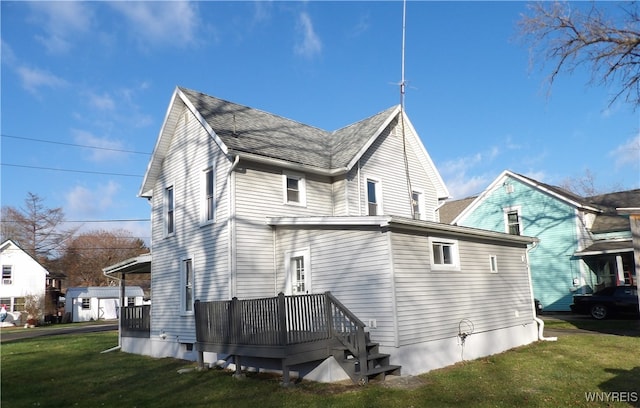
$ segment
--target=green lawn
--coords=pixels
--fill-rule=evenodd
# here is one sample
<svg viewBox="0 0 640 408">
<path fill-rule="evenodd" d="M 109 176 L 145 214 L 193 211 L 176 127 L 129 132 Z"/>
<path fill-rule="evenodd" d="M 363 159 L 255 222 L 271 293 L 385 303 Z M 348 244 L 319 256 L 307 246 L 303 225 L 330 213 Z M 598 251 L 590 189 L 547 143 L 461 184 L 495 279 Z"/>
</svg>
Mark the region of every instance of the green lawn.
<svg viewBox="0 0 640 408">
<path fill-rule="evenodd" d="M 419 376 L 420 386 L 410 389 L 396 389 L 373 383 L 363 387 L 352 385 L 322 384 L 303 382 L 291 388 L 281 388 L 278 377 L 250 374 L 244 382 L 233 379 L 230 372 L 218 370 L 177 374 L 180 368 L 194 367 L 194 363 L 171 359 L 154 359 L 120 352 L 100 353 L 118 343 L 116 332 L 70 335 L 64 335 L 5 343 L 1 347 L 1 406 L 6 408 L 19 407 L 252 407 L 498 407 L 534 406 L 541 407 L 585 407 L 640 406 L 640 337 L 593 334 L 562 334 L 558 342 L 540 342 L 487 358 L 463 363 Z M 596 393 L 602 398 L 606 391 L 611 398 L 631 399 L 636 402 L 586 402 L 587 392 Z M 570 330 L 576 326 L 560 322 L 546 325 Z"/>
</svg>

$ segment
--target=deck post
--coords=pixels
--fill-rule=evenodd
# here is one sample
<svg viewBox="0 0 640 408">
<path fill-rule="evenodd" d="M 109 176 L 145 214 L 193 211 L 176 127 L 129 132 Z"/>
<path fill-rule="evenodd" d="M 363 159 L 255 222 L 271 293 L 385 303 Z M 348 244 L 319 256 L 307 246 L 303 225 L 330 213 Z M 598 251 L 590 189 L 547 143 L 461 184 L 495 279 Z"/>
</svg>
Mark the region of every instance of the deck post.
<svg viewBox="0 0 640 408">
<path fill-rule="evenodd" d="M 197 355 L 197 368 L 200 370 L 204 370 L 205 367 L 204 362 L 204 353 L 202 350 L 198 350 Z"/>
<path fill-rule="evenodd" d="M 326 321 L 328 336 L 333 339 L 334 333 L 332 309 L 331 301 L 329 296 L 330 292 L 326 291 L 324 295 L 325 309 L 325 314 L 327 321 Z"/>
<path fill-rule="evenodd" d="M 238 379 L 244 379 L 245 377 L 246 376 L 242 373 L 241 364 L 241 360 L 239 355 L 234 355 L 233 358 L 234 356 L 235 371 L 233 375 L 233 378 Z"/>
<path fill-rule="evenodd" d="M 290 372 L 289 367 L 286 363 L 286 359 L 282 359 L 282 365 L 283 379 L 282 386 L 287 387 L 290 385 Z"/>
<path fill-rule="evenodd" d="M 230 306 L 230 313 L 231 317 L 230 321 L 231 327 L 230 334 L 231 332 L 232 342 L 236 344 L 240 342 L 241 338 L 241 329 L 242 325 L 241 318 L 241 311 L 239 305 L 239 301 L 237 297 L 233 297 Z"/>
<path fill-rule="evenodd" d="M 287 346 L 287 319 L 286 312 L 285 295 L 281 291 L 278 295 L 278 299 L 277 303 L 278 307 L 278 317 L 277 315 L 279 326 L 279 341 L 281 346 Z"/>
</svg>

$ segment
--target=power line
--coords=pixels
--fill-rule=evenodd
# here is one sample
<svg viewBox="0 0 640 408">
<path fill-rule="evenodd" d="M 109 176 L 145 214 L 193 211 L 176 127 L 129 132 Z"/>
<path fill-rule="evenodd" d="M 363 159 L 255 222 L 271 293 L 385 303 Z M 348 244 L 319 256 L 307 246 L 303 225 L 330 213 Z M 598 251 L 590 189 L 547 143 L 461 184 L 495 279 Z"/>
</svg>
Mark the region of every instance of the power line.
<svg viewBox="0 0 640 408">
<path fill-rule="evenodd" d="M 97 223 L 118 222 L 145 222 L 152 221 L 148 218 L 144 219 L 125 219 L 103 220 L 68 220 L 62 221 L 65 223 Z"/>
<path fill-rule="evenodd" d="M 36 166 L 31 166 L 14 164 L 8 163 L 1 163 L 0 166 L 14 167 L 34 169 L 55 171 L 64 172 L 80 173 L 87 174 L 108 175 L 112 176 L 135 177 L 143 177 L 142 175 L 132 174 L 119 173 L 101 172 L 82 170 L 66 169 L 55 168 Z"/>
<path fill-rule="evenodd" d="M 120 149 L 96 146 L 77 144 L 55 141 L 17 136 L 5 134 L 0 134 L 4 138 L 9 138 L 23 140 L 61 145 L 94 149 L 126 153 L 138 154 L 147 155 L 151 155 L 151 153 Z"/>
<path fill-rule="evenodd" d="M 120 222 L 147 222 L 152 221 L 148 218 L 144 219 L 140 218 L 138 219 L 123 219 L 101 220 L 65 220 L 60 223 L 99 223 Z M 23 221 L 13 220 L 0 220 L 1 223 L 20 223 Z"/>
</svg>

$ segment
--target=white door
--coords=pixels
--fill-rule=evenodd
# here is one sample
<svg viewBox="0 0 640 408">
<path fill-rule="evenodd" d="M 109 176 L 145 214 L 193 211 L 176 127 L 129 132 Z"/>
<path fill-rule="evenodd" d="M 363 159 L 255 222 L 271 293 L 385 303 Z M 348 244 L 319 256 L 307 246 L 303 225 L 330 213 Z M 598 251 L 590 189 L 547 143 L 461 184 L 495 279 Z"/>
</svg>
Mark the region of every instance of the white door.
<svg viewBox="0 0 640 408">
<path fill-rule="evenodd" d="M 118 312 L 118 307 L 119 299 L 99 299 L 99 306 L 98 317 L 99 319 L 110 320 L 117 319 L 118 317 L 117 310 Z"/>
<path fill-rule="evenodd" d="M 285 255 L 285 264 L 287 273 L 286 280 L 286 288 L 285 293 L 288 295 L 299 295 L 311 293 L 311 275 L 309 249 L 287 252 Z"/>
</svg>

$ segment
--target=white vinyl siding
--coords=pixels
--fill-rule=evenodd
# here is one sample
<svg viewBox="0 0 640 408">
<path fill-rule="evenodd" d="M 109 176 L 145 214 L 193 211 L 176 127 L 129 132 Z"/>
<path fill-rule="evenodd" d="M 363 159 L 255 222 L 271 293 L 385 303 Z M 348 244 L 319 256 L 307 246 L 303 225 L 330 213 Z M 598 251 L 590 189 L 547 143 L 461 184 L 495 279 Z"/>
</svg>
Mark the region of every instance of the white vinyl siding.
<svg viewBox="0 0 640 408">
<path fill-rule="evenodd" d="M 235 297 L 246 298 L 274 296 L 274 262 L 281 263 L 281 257 L 274 261 L 273 246 L 273 231 L 265 222 L 267 216 L 273 215 L 284 216 L 293 216 L 332 215 L 333 208 L 331 199 L 332 187 L 329 178 L 312 175 L 305 176 L 306 206 L 292 205 L 283 205 L 283 177 L 282 170 L 268 166 L 251 164 L 244 167 L 242 172 L 236 172 L 236 243 Z"/>
<path fill-rule="evenodd" d="M 227 174 L 232 162 L 221 151 L 197 120 L 184 120 L 191 113 L 185 112 L 180 118 L 169 149 L 163 162 L 161 175 L 156 183 L 152 200 L 152 248 L 153 257 L 151 278 L 153 298 L 160 301 L 153 301 L 151 316 L 153 335 L 158 335 L 161 329 L 168 335 L 187 339 L 196 337 L 193 317 L 177 318 L 181 313 L 181 260 L 188 256 L 193 258 L 193 271 L 205 271 L 194 282 L 194 292 L 203 301 L 229 299 L 228 222 L 229 187 Z M 216 171 L 214 194 L 216 222 L 202 229 L 202 172 L 212 166 Z M 169 185 L 180 186 L 174 190 L 176 239 L 164 239 L 164 188 Z"/>
<path fill-rule="evenodd" d="M 524 247 L 514 247 L 481 242 L 458 240 L 461 272 L 431 271 L 430 244 L 428 237 L 404 233 L 394 233 L 392 237 L 395 284 L 400 346 L 431 340 L 457 337 L 459 324 L 462 319 L 469 319 L 475 327 L 476 332 L 486 331 L 530 323 L 532 316 L 531 295 L 526 262 L 522 261 L 526 253 Z M 478 260 L 486 259 L 491 253 L 500 258 L 500 274 L 487 274 L 487 264 Z"/>
<path fill-rule="evenodd" d="M 383 214 L 407 217 L 412 217 L 411 191 L 418 191 L 423 193 L 424 215 L 421 219 L 429 221 L 436 221 L 435 211 L 439 203 L 435 185 L 438 173 L 425 162 L 430 160 L 421 146 L 416 142 L 413 134 L 407 134 L 406 142 L 407 168 L 404 161 L 403 156 L 404 147 L 402 133 L 397 125 L 397 121 L 393 121 L 388 128 L 382 133 L 365 153 L 359 162 L 347 175 L 347 206 L 349 215 L 368 215 L 367 202 L 366 177 L 378 178 L 381 183 L 381 196 L 383 200 Z M 407 173 L 411 182 L 407 184 Z"/>
<path fill-rule="evenodd" d="M 392 293 L 388 237 L 376 228 L 360 230 L 330 229 L 299 229 L 291 227 L 277 227 L 276 233 L 277 239 L 276 251 L 279 259 L 287 252 L 303 246 L 310 247 L 312 292 L 319 293 L 329 291 L 366 324 L 374 318 L 377 328 L 371 330 L 373 339 L 381 344 L 394 345 L 395 335 L 393 320 Z M 286 272 L 284 263 L 280 263 L 276 272 L 277 285 L 274 292 L 284 291 L 286 284 Z"/>
<path fill-rule="evenodd" d="M 2 271 L 2 280 L 0 280 L 0 298 L 3 298 L 7 306 L 7 311 L 17 311 L 16 307 L 20 308 L 24 308 L 24 298 L 28 295 L 34 295 L 44 299 L 47 275 L 47 270 L 23 250 L 11 241 L 7 241 L 0 249 L 0 268 Z"/>
</svg>

